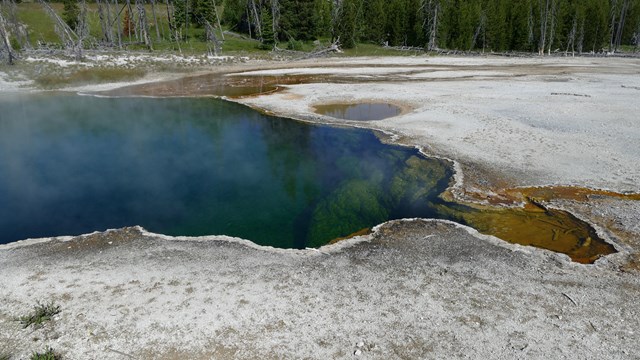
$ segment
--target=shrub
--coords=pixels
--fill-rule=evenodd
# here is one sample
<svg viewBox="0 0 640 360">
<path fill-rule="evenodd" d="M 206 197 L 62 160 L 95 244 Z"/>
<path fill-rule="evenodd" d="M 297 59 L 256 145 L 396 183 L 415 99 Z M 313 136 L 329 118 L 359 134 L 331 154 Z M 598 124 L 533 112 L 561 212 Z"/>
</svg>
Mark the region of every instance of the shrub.
<svg viewBox="0 0 640 360">
<path fill-rule="evenodd" d="M 304 45 L 302 41 L 299 41 L 294 39 L 290 39 L 287 44 L 287 49 L 289 50 L 302 51 Z"/>
</svg>

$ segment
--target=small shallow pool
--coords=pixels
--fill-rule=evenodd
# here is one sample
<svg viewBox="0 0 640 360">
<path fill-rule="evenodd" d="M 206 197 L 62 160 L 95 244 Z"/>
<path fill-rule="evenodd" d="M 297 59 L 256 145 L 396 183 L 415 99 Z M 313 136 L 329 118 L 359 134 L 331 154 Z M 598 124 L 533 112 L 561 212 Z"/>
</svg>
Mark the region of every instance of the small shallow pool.
<svg viewBox="0 0 640 360">
<path fill-rule="evenodd" d="M 402 109 L 395 105 L 387 103 L 360 103 L 356 104 L 326 104 L 314 106 L 316 113 L 323 115 L 346 120 L 365 121 L 380 120 L 390 118 L 398 115 L 402 113 Z"/>
</svg>

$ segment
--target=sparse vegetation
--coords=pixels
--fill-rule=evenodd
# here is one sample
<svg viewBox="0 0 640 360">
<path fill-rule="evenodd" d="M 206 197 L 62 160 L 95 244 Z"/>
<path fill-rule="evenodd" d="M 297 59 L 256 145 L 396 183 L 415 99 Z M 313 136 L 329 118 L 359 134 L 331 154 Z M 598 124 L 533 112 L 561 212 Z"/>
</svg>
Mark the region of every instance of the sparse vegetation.
<svg viewBox="0 0 640 360">
<path fill-rule="evenodd" d="M 33 312 L 19 319 L 24 328 L 31 326 L 29 325 L 40 326 L 45 322 L 51 320 L 51 318 L 57 314 L 61 312 L 60 306 L 51 301 L 52 302 L 44 303 L 45 304 L 38 302 L 34 307 Z"/>
<path fill-rule="evenodd" d="M 31 355 L 30 360 L 60 360 L 61 356 L 54 351 L 51 347 L 48 347 L 45 351 L 44 353 L 35 352 Z"/>
<path fill-rule="evenodd" d="M 10 355 L 8 354 L 0 353 L 0 360 L 10 360 Z"/>
</svg>

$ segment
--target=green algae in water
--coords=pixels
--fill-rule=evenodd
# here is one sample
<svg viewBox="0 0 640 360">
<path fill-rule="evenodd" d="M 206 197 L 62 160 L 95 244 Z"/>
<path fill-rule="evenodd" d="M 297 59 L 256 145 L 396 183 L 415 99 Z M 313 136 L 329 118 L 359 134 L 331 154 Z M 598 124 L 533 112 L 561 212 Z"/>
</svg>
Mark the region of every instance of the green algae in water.
<svg viewBox="0 0 640 360">
<path fill-rule="evenodd" d="M 421 158 L 415 150 L 382 144 L 372 132 L 309 125 L 281 118 L 265 116 L 242 106 L 214 99 L 164 99 L 100 98 L 63 95 L 6 96 L 0 102 L 3 110 L 0 118 L 0 243 L 29 238 L 80 234 L 137 224 L 156 233 L 192 236 L 221 234 L 245 238 L 260 244 L 286 248 L 317 246 L 393 218 L 404 217 L 407 203 L 438 195 L 446 186 L 450 175 L 444 162 Z M 439 178 L 430 182 L 412 184 L 411 166 L 427 164 Z"/>
</svg>

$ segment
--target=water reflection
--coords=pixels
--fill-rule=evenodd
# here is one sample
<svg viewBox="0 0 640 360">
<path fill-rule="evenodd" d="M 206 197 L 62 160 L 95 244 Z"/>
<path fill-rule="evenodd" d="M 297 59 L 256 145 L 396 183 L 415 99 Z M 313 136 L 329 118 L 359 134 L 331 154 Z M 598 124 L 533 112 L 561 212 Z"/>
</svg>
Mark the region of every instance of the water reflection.
<svg viewBox="0 0 640 360">
<path fill-rule="evenodd" d="M 328 116 L 341 119 L 362 121 L 373 120 L 381 120 L 399 115 L 403 111 L 400 107 L 387 103 L 360 103 L 356 104 L 326 104 L 314 106 L 317 113 Z"/>
</svg>

